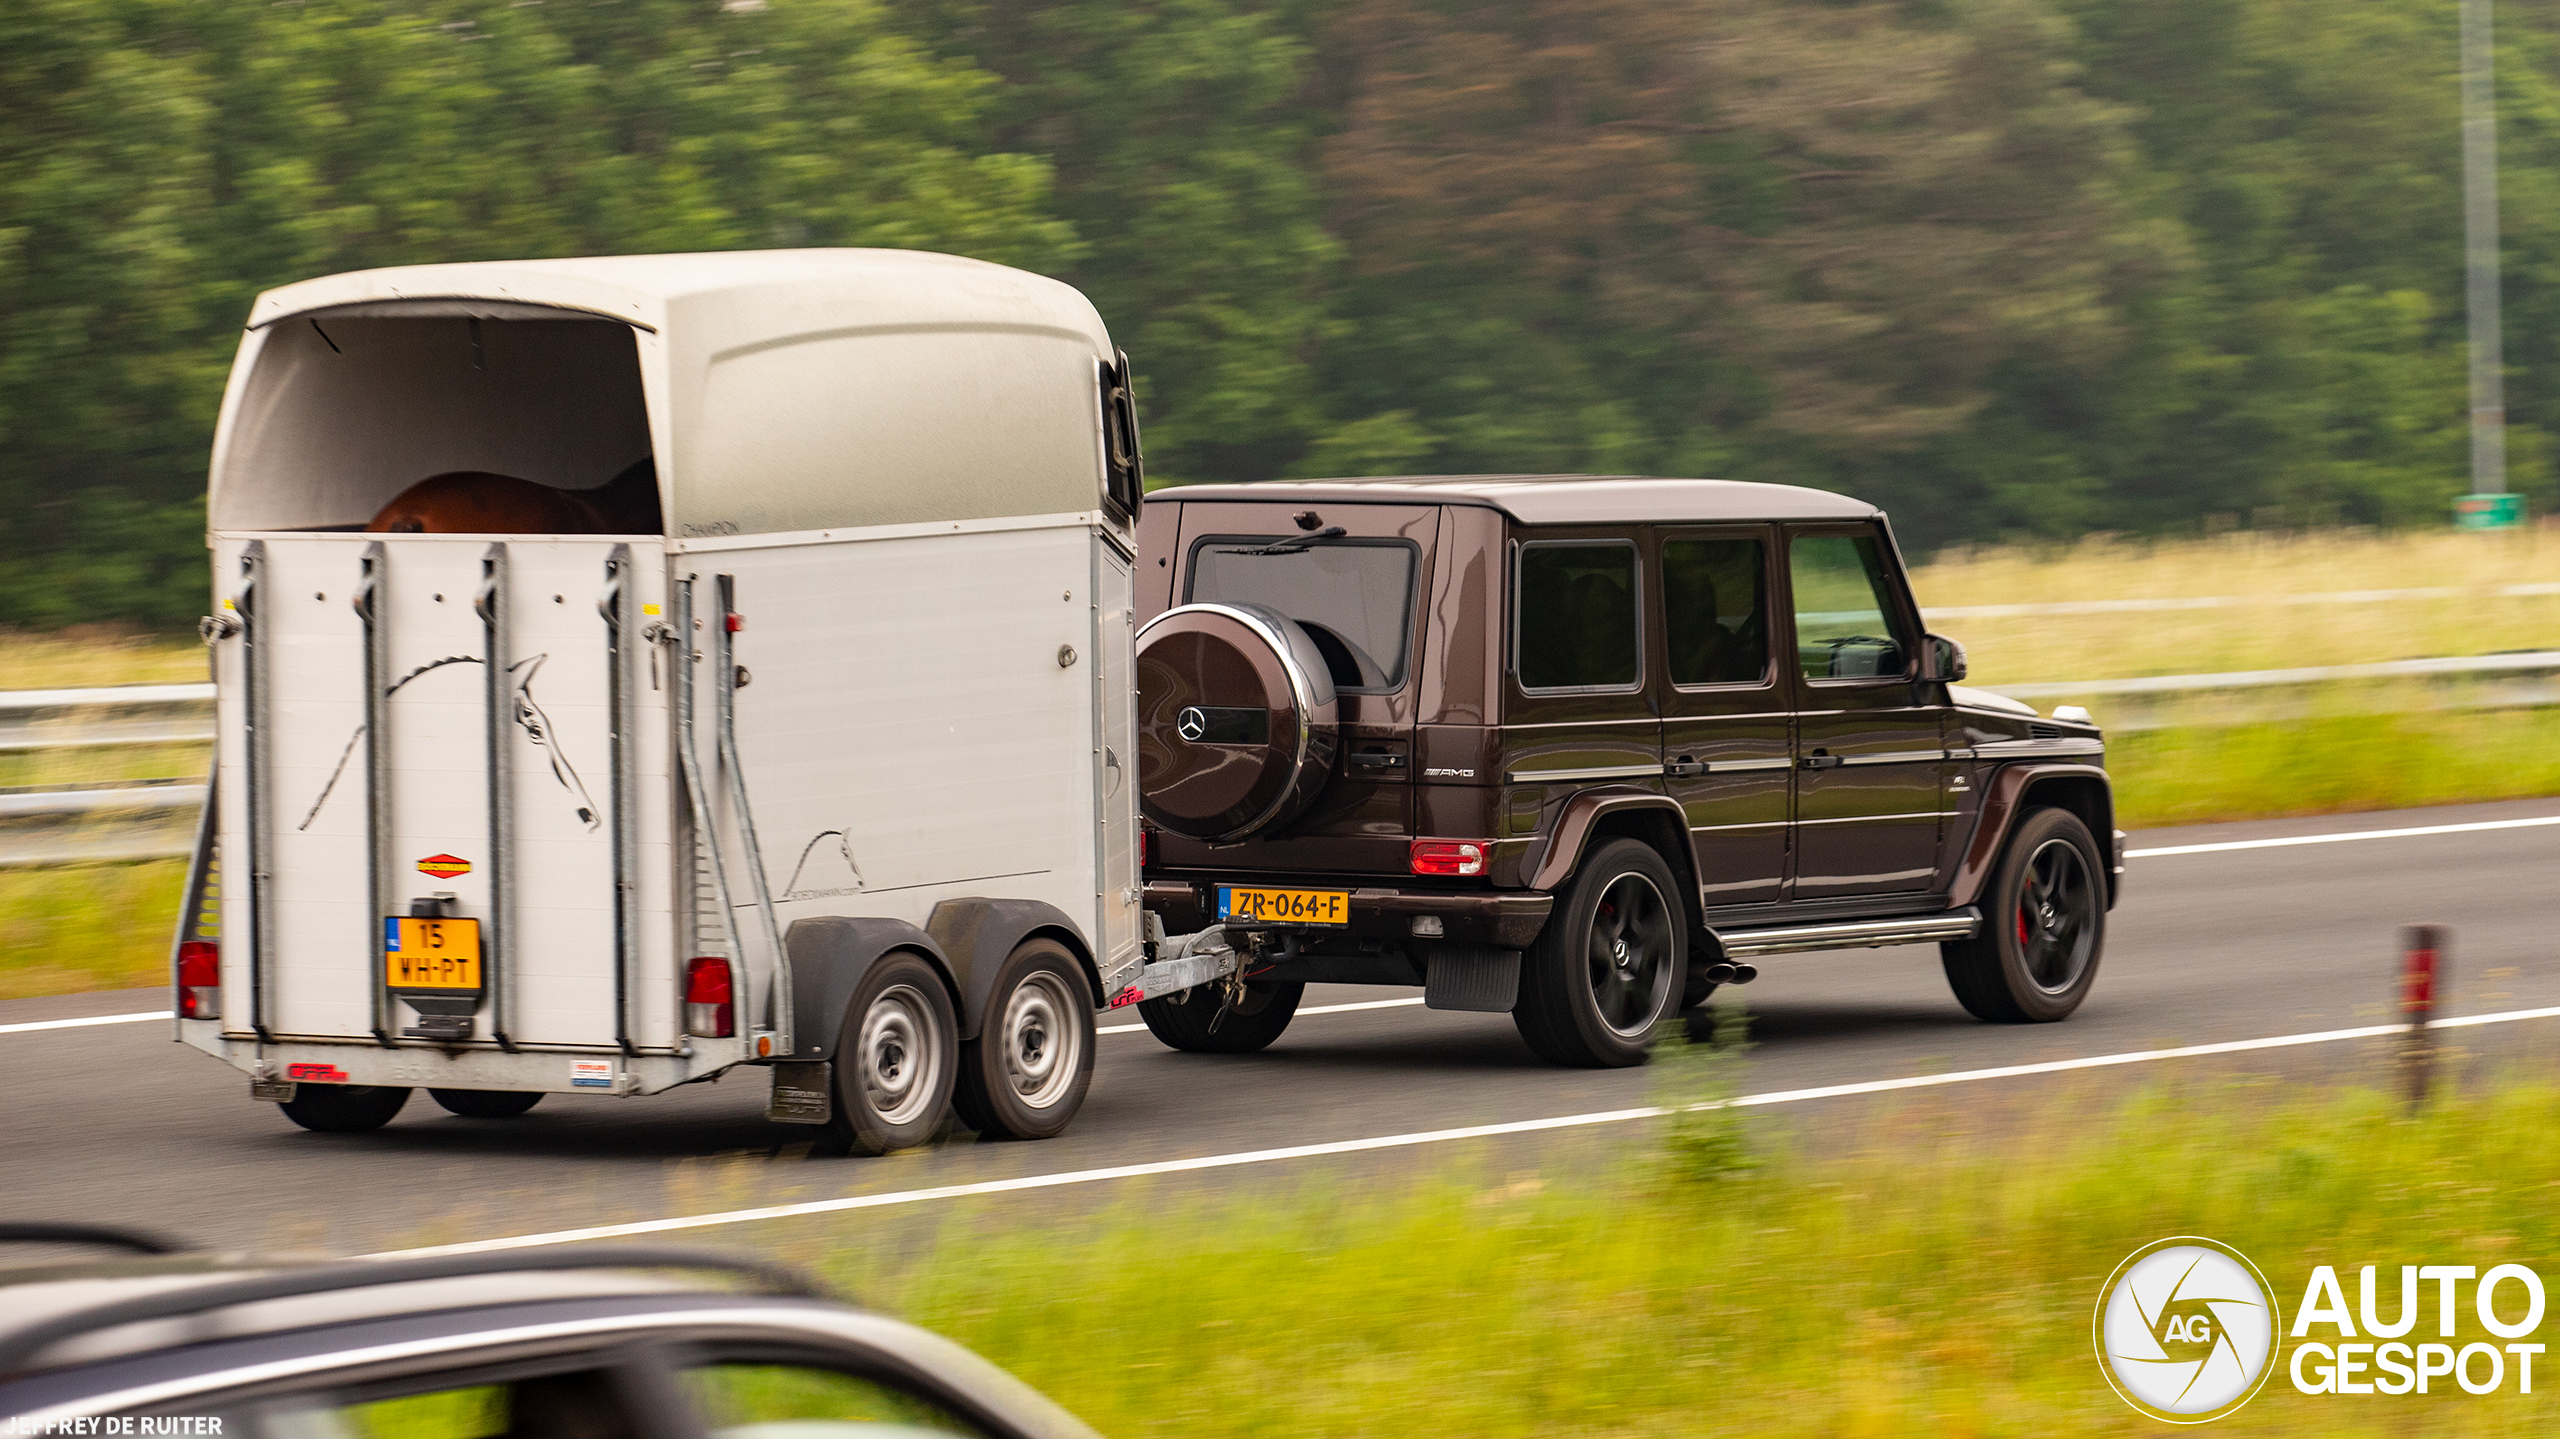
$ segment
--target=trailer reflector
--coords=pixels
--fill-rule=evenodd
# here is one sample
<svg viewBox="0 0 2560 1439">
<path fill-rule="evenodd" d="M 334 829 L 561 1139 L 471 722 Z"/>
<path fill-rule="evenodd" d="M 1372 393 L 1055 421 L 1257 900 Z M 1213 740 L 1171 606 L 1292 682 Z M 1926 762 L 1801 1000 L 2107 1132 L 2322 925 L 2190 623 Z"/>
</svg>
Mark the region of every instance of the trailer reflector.
<svg viewBox="0 0 2560 1439">
<path fill-rule="evenodd" d="M 731 1037 L 735 1031 L 732 973 L 729 962 L 721 957 L 697 957 L 690 961 L 687 972 L 686 999 L 686 1033 L 696 1037 Z"/>
<path fill-rule="evenodd" d="M 220 1017 L 220 997 L 219 948 L 214 942 L 199 939 L 183 941 L 179 946 L 177 971 L 179 992 L 177 998 L 180 1017 L 188 1019 L 216 1019 Z"/>
</svg>

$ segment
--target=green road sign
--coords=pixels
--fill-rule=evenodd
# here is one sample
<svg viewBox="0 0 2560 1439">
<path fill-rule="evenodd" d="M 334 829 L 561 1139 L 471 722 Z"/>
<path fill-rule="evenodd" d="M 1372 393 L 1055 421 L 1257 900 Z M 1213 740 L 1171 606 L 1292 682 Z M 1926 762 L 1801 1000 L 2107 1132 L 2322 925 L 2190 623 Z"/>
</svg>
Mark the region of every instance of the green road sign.
<svg viewBox="0 0 2560 1439">
<path fill-rule="evenodd" d="M 2524 517 L 2524 497 L 2518 493 L 2465 494 L 2454 501 L 2454 522 L 2459 529 L 2482 530 L 2513 528 L 2521 524 Z"/>
</svg>

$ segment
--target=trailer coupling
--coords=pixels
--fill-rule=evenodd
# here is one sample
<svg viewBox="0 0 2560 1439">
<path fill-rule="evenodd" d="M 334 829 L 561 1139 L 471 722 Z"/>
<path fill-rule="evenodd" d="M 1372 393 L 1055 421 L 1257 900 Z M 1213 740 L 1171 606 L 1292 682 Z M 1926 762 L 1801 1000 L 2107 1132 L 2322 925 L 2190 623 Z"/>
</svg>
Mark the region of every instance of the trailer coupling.
<svg viewBox="0 0 2560 1439">
<path fill-rule="evenodd" d="M 1156 951 L 1161 957 L 1143 966 L 1131 982 L 1111 997 L 1105 1008 L 1117 1009 L 1188 990 L 1239 973 L 1246 958 L 1232 946 L 1225 930 L 1213 928 L 1160 943 Z"/>
</svg>

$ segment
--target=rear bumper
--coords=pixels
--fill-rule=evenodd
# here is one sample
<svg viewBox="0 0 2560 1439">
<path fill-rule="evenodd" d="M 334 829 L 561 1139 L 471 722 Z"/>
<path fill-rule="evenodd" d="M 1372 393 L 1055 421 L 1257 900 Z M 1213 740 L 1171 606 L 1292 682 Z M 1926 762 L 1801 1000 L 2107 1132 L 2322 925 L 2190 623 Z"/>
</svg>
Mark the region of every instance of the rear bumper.
<svg viewBox="0 0 2560 1439">
<path fill-rule="evenodd" d="M 1413 920 L 1426 916 L 1440 919 L 1441 933 L 1423 938 L 1509 949 L 1526 949 L 1543 929 L 1554 902 L 1546 892 L 1502 891 L 1453 892 L 1346 885 L 1295 879 L 1267 882 L 1295 888 L 1350 889 L 1349 923 L 1345 926 L 1256 925 L 1268 929 L 1304 928 L 1309 933 L 1345 934 L 1358 938 L 1406 941 L 1414 938 Z M 1162 918 L 1168 933 L 1181 934 L 1205 929 L 1215 923 L 1213 890 L 1219 881 L 1207 879 L 1148 879 L 1143 888 L 1144 907 Z"/>
</svg>

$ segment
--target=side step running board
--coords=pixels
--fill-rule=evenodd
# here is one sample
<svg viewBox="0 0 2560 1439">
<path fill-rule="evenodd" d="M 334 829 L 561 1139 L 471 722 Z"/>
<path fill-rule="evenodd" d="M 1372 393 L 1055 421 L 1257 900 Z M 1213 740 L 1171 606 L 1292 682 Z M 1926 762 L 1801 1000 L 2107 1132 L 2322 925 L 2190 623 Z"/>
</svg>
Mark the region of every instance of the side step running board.
<svg viewBox="0 0 2560 1439">
<path fill-rule="evenodd" d="M 1856 948 L 1973 938 L 1980 930 L 1981 918 L 1977 910 L 1968 908 L 1915 918 L 1842 921 L 1718 931 L 1714 933 L 1726 960 L 1740 960 L 1771 954 Z"/>
</svg>

